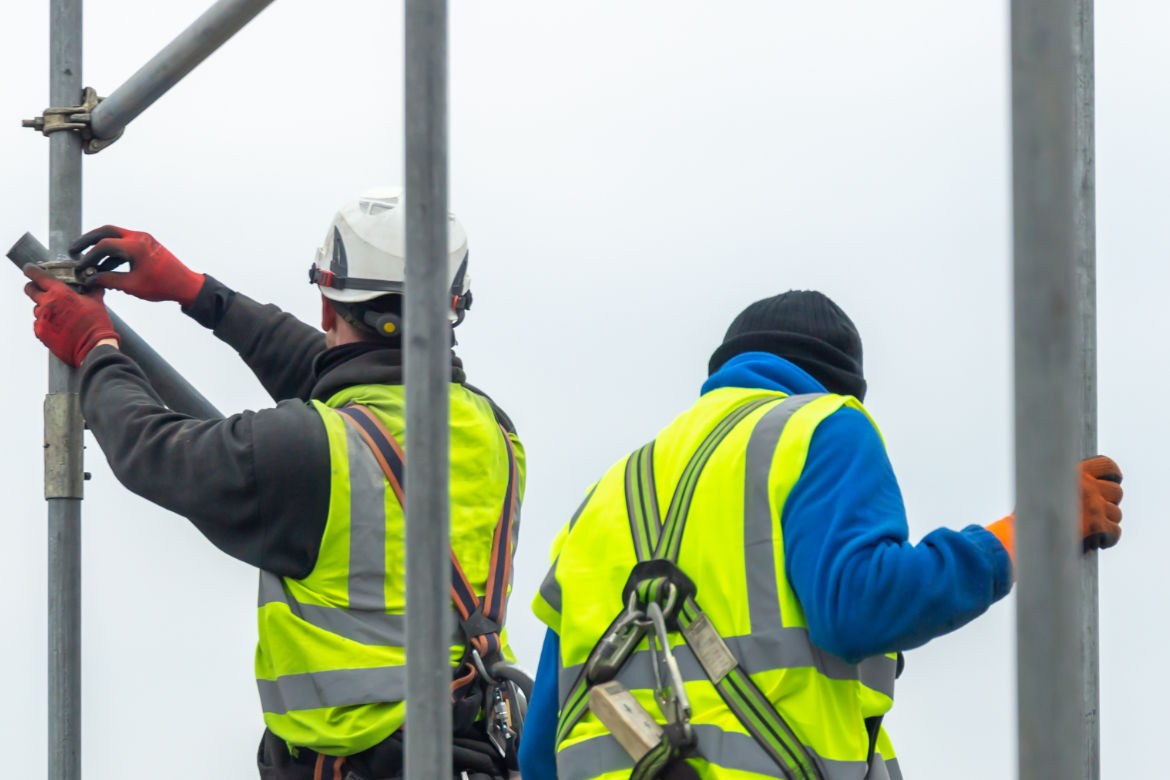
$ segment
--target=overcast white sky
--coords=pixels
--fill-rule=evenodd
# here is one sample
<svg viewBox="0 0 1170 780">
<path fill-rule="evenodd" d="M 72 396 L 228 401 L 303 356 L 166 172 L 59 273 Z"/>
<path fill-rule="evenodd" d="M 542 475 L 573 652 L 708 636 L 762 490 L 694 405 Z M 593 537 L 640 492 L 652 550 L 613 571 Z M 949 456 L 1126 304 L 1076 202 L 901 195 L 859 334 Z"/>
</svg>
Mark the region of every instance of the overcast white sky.
<svg viewBox="0 0 1170 780">
<path fill-rule="evenodd" d="M 509 411 L 528 447 L 530 470 L 510 623 L 515 650 L 534 669 L 543 631 L 528 609 L 553 535 L 600 472 L 691 403 L 728 321 L 749 301 L 794 287 L 823 289 L 849 312 L 864 335 L 870 410 L 883 428 L 904 491 L 915 540 L 936 527 L 990 522 L 1011 509 L 1007 3 L 867 2 L 477 2 L 452 3 L 451 203 L 469 232 L 476 305 L 460 334 L 469 377 Z M 192 267 L 313 321 L 319 305 L 304 273 L 335 209 L 364 186 L 402 181 L 400 2 L 280 0 L 131 126 L 121 142 L 85 162 L 85 226 L 114 223 L 151 232 Z M 1154 0 L 1100 3 L 1097 20 L 1101 445 L 1126 471 L 1125 542 L 1101 559 L 1103 777 L 1145 777 L 1164 761 L 1164 572 L 1167 417 L 1153 406 L 1170 379 L 1165 353 L 1170 151 L 1169 6 Z M 252 778 L 261 720 L 252 678 L 256 572 L 216 551 L 186 522 L 121 489 L 91 439 L 84 519 L 84 771 L 87 777 Z M 0 608 L 0 667 L 7 671 L 0 743 L 36 776 L 46 740 L 46 549 L 40 449 L 45 363 L 18 274 L 10 269 L 0 305 L 8 380 L 0 386 L 5 597 Z M 1014 596 L 971 625 L 910 654 L 888 725 L 908 779 L 1014 776 Z M 47 242 L 47 144 L 16 121 L 40 113 L 47 101 L 48 3 L 7 2 L 0 13 L 0 249 L 29 229 Z M 107 94 L 203 10 L 204 0 L 88 0 L 84 82 Z M 108 301 L 225 412 L 266 406 L 264 392 L 229 350 L 170 305 L 141 304 L 114 293 Z"/>
</svg>

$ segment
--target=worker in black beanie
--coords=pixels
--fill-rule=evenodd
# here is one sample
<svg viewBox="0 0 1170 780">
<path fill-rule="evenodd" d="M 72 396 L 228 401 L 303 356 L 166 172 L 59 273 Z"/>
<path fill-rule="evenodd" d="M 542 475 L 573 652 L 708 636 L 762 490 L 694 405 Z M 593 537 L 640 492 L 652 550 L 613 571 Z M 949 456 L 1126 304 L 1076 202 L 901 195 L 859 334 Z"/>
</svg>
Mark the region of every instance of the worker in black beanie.
<svg viewBox="0 0 1170 780">
<path fill-rule="evenodd" d="M 1013 582 L 1013 517 L 957 530 L 941 527 L 911 545 L 903 499 L 881 435 L 865 408 L 861 337 L 850 318 L 822 292 L 790 291 L 753 303 L 735 318 L 712 357 L 699 399 L 646 445 L 615 464 L 599 479 L 554 544 L 552 564 L 532 607 L 548 628 L 520 751 L 523 776 L 584 780 L 609 776 L 670 777 L 902 778 L 893 746 L 880 723 L 891 705 L 902 653 L 970 622 L 1009 591 Z M 1113 545 L 1120 537 L 1120 469 L 1106 457 L 1082 463 L 1082 534 L 1086 547 Z M 651 744 L 629 737 L 650 716 L 667 727 L 640 731 Z M 638 625 L 652 626 L 649 650 L 639 651 Z M 676 692 L 685 688 L 690 705 L 683 707 Z M 644 704 L 646 719 L 630 715 Z M 675 673 L 662 655 L 674 655 Z M 622 685 L 637 695 L 623 700 Z"/>
<path fill-rule="evenodd" d="M 757 351 L 770 353 L 785 358 L 813 376 L 830 392 L 853 396 L 863 401 L 867 385 L 863 375 L 861 338 L 853 322 L 839 306 L 821 292 L 792 290 L 751 304 L 734 319 L 708 364 L 709 374 L 714 374 L 731 358 L 744 352 Z"/>
</svg>

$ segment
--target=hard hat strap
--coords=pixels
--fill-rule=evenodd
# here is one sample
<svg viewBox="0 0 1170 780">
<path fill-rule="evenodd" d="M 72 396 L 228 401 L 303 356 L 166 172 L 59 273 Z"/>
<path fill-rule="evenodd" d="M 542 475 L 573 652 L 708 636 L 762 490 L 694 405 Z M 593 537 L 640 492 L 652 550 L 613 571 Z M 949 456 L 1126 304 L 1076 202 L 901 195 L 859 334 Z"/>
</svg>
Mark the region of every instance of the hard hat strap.
<svg viewBox="0 0 1170 780">
<path fill-rule="evenodd" d="M 397 293 L 405 293 L 405 283 L 385 280 L 340 276 L 330 271 L 324 270 L 315 263 L 309 269 L 309 283 L 340 290 L 347 289 L 379 291 Z M 458 311 L 464 311 L 470 308 L 472 301 L 471 291 L 462 292 L 465 264 L 451 286 L 452 308 Z"/>
<path fill-rule="evenodd" d="M 403 283 L 384 280 L 341 276 L 321 268 L 314 262 L 309 271 L 309 277 L 310 283 L 339 290 L 352 289 L 399 293 L 403 293 L 405 288 Z"/>
</svg>

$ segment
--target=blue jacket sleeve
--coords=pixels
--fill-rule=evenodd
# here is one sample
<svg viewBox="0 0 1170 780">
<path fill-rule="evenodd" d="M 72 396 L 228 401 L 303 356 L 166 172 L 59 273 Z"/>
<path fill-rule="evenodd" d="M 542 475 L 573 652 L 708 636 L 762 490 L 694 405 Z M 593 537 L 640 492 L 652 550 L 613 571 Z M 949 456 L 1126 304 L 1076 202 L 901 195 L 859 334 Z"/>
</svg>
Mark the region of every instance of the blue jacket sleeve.
<svg viewBox="0 0 1170 780">
<path fill-rule="evenodd" d="M 900 490 L 880 436 L 862 412 L 845 407 L 823 421 L 813 435 L 805 467 L 784 506 L 782 520 L 786 573 L 805 614 L 813 643 L 852 662 L 871 655 L 915 648 L 972 620 L 1009 592 L 1012 582 L 1012 567 L 1006 550 L 990 532 L 974 524 L 960 531 L 939 528 L 914 545 L 909 543 L 905 509 Z"/>
<path fill-rule="evenodd" d="M 556 754 L 555 736 L 558 719 L 558 695 L 557 660 L 559 653 L 559 636 L 549 628 L 545 637 L 519 748 L 520 775 L 527 780 L 556 780 Z"/>
</svg>

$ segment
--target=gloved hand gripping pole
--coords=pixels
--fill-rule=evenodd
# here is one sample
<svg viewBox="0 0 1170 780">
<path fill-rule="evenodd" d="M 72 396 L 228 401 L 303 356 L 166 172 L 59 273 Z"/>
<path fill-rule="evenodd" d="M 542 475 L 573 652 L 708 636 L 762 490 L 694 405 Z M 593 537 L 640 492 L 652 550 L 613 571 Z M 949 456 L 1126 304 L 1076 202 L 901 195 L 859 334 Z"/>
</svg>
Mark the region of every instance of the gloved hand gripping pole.
<svg viewBox="0 0 1170 780">
<path fill-rule="evenodd" d="M 121 340 L 121 350 L 138 364 L 164 402 L 174 410 L 201 419 L 219 419 L 224 415 L 194 387 L 123 320 L 110 310 L 110 318 Z M 61 281 L 81 287 L 85 286 L 86 278 L 77 276 L 74 261 L 50 260 L 48 251 L 32 234 L 26 233 L 7 252 L 8 257 L 19 269 L 30 263 L 40 266 Z"/>
</svg>

